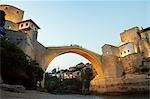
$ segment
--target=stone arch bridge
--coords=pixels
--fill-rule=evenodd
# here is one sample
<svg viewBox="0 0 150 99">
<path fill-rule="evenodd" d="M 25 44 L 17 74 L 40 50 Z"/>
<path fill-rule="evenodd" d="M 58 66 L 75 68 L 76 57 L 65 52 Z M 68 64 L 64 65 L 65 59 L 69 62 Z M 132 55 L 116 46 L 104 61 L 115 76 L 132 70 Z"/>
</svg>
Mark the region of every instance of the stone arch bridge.
<svg viewBox="0 0 150 99">
<path fill-rule="evenodd" d="M 46 49 L 43 62 L 44 64 L 42 65 L 46 67 L 43 68 L 46 70 L 48 66 L 54 58 L 60 55 L 67 53 L 74 53 L 82 56 L 90 61 L 93 67 L 96 71 L 97 73 L 100 77 L 101 78 L 102 78 L 103 80 L 104 76 L 102 68 L 101 57 L 100 55 L 96 53 L 81 47 L 77 45 L 70 45 L 72 46 L 67 46 L 51 47 L 46 47 Z"/>
</svg>

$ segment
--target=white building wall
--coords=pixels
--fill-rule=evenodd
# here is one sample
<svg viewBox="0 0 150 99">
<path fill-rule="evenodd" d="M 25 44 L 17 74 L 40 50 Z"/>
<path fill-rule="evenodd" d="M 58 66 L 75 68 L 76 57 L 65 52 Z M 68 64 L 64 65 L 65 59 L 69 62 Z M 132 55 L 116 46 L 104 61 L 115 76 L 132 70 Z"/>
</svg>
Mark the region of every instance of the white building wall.
<svg viewBox="0 0 150 99">
<path fill-rule="evenodd" d="M 35 31 L 37 31 L 37 27 L 31 22 L 30 23 L 30 28 L 34 30 Z"/>
<path fill-rule="evenodd" d="M 122 44 L 119 48 L 119 52 L 121 53 L 119 53 L 121 57 L 122 57 L 126 56 L 130 54 L 137 53 L 137 49 L 135 44 L 131 42 L 127 43 L 123 45 Z"/>
<path fill-rule="evenodd" d="M 27 21 L 25 22 L 23 22 L 19 24 L 19 31 L 21 29 L 25 29 L 29 28 L 35 31 L 37 31 L 38 28 L 34 25 L 36 24 L 31 23 L 33 22 Z"/>
<path fill-rule="evenodd" d="M 25 23 L 20 23 L 19 26 L 19 30 L 22 29 L 24 29 L 29 28 L 29 27 L 31 23 L 29 22 L 23 22 Z"/>
</svg>

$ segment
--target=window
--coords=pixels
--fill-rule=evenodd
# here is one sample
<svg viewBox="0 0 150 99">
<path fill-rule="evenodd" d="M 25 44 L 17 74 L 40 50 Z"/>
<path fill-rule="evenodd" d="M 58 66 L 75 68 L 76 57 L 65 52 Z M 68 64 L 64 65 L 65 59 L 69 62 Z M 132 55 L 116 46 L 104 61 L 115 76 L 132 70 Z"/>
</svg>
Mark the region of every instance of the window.
<svg viewBox="0 0 150 99">
<path fill-rule="evenodd" d="M 126 53 L 126 51 L 123 52 Z"/>
<path fill-rule="evenodd" d="M 8 7 L 5 7 L 5 9 L 8 9 Z"/>
<path fill-rule="evenodd" d="M 129 53 L 129 50 L 128 51 Z"/>
<path fill-rule="evenodd" d="M 26 23 L 26 26 L 28 26 L 28 23 Z"/>
<path fill-rule="evenodd" d="M 121 54 L 122 56 L 122 51 Z"/>
<path fill-rule="evenodd" d="M 23 27 L 23 24 L 21 24 L 21 27 Z"/>
<path fill-rule="evenodd" d="M 11 29 L 11 26 L 8 26 L 8 29 Z"/>
<path fill-rule="evenodd" d="M 19 11 L 16 12 L 19 13 Z"/>
</svg>

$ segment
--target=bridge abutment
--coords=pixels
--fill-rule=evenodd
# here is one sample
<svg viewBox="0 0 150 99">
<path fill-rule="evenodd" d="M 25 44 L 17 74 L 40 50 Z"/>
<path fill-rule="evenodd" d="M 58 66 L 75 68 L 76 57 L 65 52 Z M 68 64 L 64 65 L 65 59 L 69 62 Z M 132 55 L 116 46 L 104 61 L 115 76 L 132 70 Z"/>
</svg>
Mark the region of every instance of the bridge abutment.
<svg viewBox="0 0 150 99">
<path fill-rule="evenodd" d="M 143 75 L 131 74 L 129 74 L 122 77 L 118 78 L 108 78 L 102 79 L 98 76 L 95 77 L 90 83 L 90 88 L 89 88 L 92 94 L 122 94 L 126 93 L 124 94 L 141 93 L 149 93 L 150 91 L 150 86 L 149 88 L 150 80 L 149 76 L 145 74 Z"/>
</svg>

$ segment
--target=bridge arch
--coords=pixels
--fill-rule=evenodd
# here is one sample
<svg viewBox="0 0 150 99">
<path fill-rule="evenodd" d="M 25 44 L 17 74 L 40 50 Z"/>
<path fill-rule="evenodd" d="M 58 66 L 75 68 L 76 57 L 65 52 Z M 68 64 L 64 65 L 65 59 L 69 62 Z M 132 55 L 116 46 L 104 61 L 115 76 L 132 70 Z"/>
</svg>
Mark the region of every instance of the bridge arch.
<svg viewBox="0 0 150 99">
<path fill-rule="evenodd" d="M 66 46 L 64 47 L 48 47 L 45 53 L 45 62 L 44 60 L 45 65 L 44 69 L 46 70 L 48 66 L 52 61 L 52 60 L 58 56 L 68 53 L 74 53 L 82 56 L 91 62 L 92 65 L 94 69 L 95 69 L 97 73 L 100 77 L 101 78 L 103 79 L 104 77 L 102 66 L 101 60 L 101 56 L 98 54 L 86 49 L 79 47 L 70 46 Z"/>
</svg>

